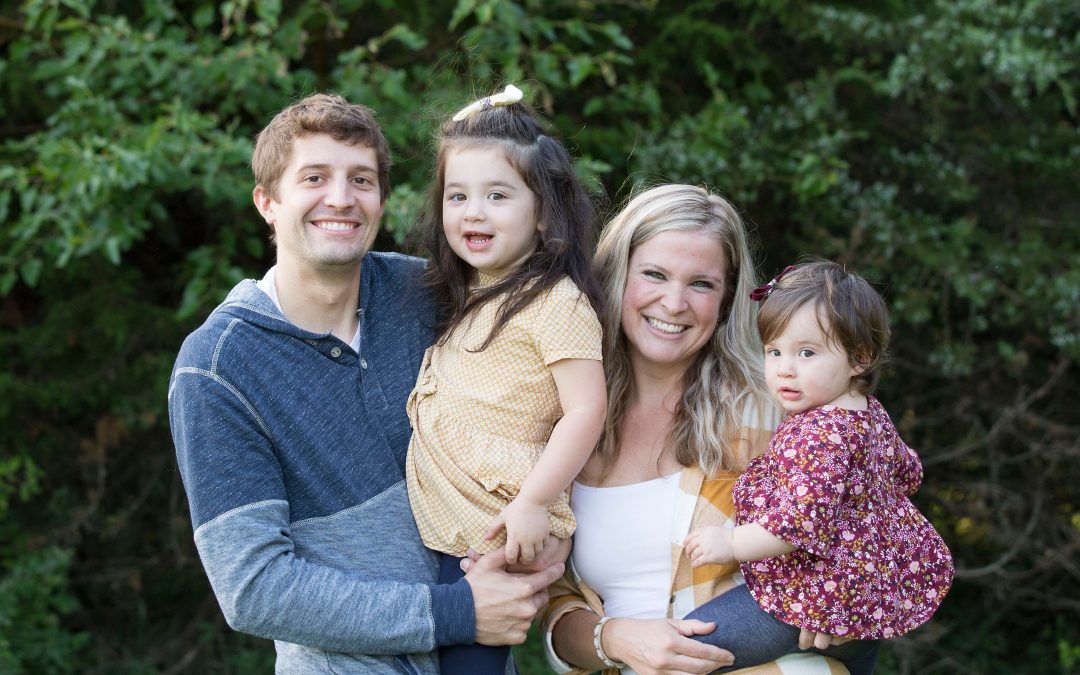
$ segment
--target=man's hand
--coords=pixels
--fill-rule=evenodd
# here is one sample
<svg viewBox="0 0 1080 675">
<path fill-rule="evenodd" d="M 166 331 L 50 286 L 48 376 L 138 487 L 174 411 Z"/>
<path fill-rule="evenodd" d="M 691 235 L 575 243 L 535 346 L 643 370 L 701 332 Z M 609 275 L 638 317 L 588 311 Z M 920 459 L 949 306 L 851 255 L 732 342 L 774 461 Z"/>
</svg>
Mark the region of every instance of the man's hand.
<svg viewBox="0 0 1080 675">
<path fill-rule="evenodd" d="M 695 568 L 705 564 L 722 564 L 734 561 L 733 540 L 733 529 L 717 526 L 707 526 L 697 528 L 686 537 L 683 544 L 686 555 L 691 562 L 691 567 Z"/>
<path fill-rule="evenodd" d="M 546 588 L 562 576 L 565 566 L 561 563 L 554 563 L 545 570 L 531 574 L 514 574 L 506 571 L 505 551 L 501 548 L 483 557 L 472 565 L 465 577 L 473 593 L 476 615 L 478 643 L 492 646 L 519 644 L 524 642 L 527 631 L 535 615 L 547 602 Z"/>
<path fill-rule="evenodd" d="M 491 540 L 505 527 L 507 534 L 506 550 L 505 556 L 507 563 L 513 564 L 518 562 L 529 564 L 539 555 L 549 534 L 549 515 L 546 505 L 533 503 L 519 496 L 505 506 L 492 522 L 484 536 L 484 540 Z"/>
</svg>

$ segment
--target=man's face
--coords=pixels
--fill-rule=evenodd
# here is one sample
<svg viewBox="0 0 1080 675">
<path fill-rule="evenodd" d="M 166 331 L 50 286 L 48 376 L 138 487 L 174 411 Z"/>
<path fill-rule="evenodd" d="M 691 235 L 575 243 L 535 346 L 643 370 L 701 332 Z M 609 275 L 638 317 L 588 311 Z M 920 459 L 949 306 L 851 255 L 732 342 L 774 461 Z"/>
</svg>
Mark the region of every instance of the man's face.
<svg viewBox="0 0 1080 675">
<path fill-rule="evenodd" d="M 362 145 L 349 145 L 324 134 L 296 137 L 293 143 L 291 159 L 279 182 L 275 198 L 259 185 L 253 191 L 254 202 L 265 220 L 274 227 L 278 264 L 322 271 L 356 264 L 370 248 L 375 238 L 383 206 L 380 197 L 377 155 L 373 148 Z"/>
</svg>

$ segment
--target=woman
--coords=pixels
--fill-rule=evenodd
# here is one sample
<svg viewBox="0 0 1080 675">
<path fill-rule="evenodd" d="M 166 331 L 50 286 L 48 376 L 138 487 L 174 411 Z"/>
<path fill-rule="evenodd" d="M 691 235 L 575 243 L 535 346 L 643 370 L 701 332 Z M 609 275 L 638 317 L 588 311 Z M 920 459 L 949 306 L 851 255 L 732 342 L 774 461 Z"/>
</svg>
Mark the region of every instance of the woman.
<svg viewBox="0 0 1080 675">
<path fill-rule="evenodd" d="M 610 402 L 601 444 L 575 483 L 571 502 L 578 521 L 569 573 L 549 591 L 552 599 L 543 615 L 549 659 L 556 671 L 595 670 L 624 664 L 638 673 L 675 672 L 703 673 L 731 663 L 731 654 L 686 637 L 711 631 L 713 625 L 679 619 L 695 607 L 736 584 L 737 564 L 705 566 L 692 571 L 680 543 L 692 526 L 726 523 L 734 512 L 730 487 L 749 459 L 763 451 L 779 418 L 764 393 L 760 346 L 755 335 L 750 290 L 756 286 L 742 222 L 730 203 L 695 186 L 667 185 L 651 189 L 634 198 L 603 232 L 594 261 L 607 302 L 604 355 Z M 812 660 L 820 672 L 843 673 L 844 668 L 817 655 L 800 653 L 753 671 L 791 674 Z"/>
</svg>

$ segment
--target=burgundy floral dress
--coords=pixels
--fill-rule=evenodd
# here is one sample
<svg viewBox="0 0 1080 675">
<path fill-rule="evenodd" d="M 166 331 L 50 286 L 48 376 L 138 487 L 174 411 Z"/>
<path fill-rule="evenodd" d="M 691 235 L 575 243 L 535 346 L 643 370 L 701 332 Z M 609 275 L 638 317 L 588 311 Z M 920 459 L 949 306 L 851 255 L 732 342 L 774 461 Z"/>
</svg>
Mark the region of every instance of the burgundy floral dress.
<svg viewBox="0 0 1080 675">
<path fill-rule="evenodd" d="M 921 484 L 922 466 L 916 454 L 900 438 L 886 411 L 874 397 L 868 397 L 867 411 L 824 406 L 788 416 L 777 430 L 766 453 L 754 460 L 733 488 L 739 524 L 756 522 L 797 549 L 789 554 L 740 564 L 749 592 L 766 612 L 791 625 L 833 635 L 867 639 L 892 638 L 924 623 L 938 607 L 953 579 L 953 560 L 942 538 L 908 498 Z"/>
</svg>

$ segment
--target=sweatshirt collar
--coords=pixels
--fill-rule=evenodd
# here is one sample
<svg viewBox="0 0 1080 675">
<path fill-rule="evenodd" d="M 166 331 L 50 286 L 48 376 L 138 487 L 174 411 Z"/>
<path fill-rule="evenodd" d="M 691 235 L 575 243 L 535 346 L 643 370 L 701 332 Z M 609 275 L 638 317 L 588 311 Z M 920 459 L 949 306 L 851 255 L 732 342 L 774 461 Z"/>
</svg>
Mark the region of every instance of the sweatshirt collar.
<svg viewBox="0 0 1080 675">
<path fill-rule="evenodd" d="M 259 286 L 267 280 L 265 276 L 261 282 L 251 279 L 246 279 L 233 288 L 225 300 L 215 311 L 237 317 L 266 329 L 286 334 L 308 341 L 320 341 L 334 336 L 328 331 L 324 333 L 317 333 L 305 330 L 288 321 L 273 298 Z M 358 297 L 358 312 L 369 306 L 374 295 L 376 280 L 372 271 L 373 265 L 361 263 L 360 287 Z M 272 268 L 267 274 L 273 286 Z"/>
</svg>

